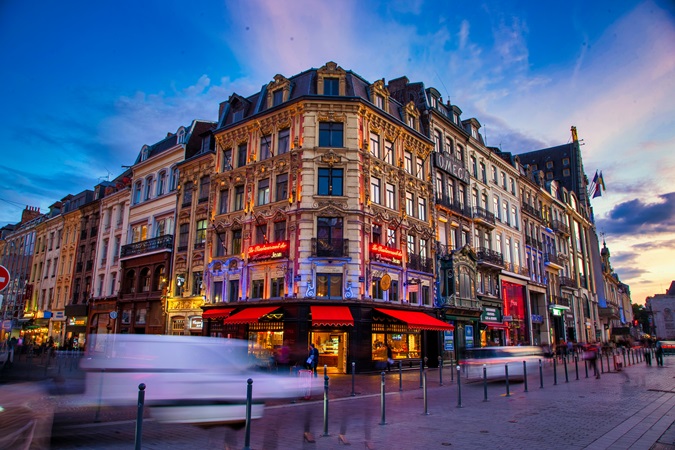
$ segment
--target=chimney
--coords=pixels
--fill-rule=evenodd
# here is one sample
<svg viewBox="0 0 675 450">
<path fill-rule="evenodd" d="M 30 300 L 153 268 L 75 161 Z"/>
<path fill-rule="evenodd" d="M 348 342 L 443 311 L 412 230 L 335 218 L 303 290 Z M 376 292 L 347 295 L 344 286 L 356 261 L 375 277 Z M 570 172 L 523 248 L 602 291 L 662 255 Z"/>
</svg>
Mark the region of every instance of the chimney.
<svg viewBox="0 0 675 450">
<path fill-rule="evenodd" d="M 35 207 L 27 206 L 26 207 L 22 212 L 21 221 L 22 224 L 30 221 L 40 216 L 40 212 L 39 207 Z"/>
</svg>

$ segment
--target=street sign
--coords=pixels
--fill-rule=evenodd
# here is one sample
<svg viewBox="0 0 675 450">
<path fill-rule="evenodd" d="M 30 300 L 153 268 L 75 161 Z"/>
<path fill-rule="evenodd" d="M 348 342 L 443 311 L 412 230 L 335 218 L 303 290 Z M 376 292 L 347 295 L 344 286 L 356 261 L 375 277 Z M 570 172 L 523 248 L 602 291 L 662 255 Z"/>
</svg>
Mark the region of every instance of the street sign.
<svg viewBox="0 0 675 450">
<path fill-rule="evenodd" d="M 5 267 L 0 265 L 0 291 L 1 291 L 6 288 L 9 284 L 10 280 L 10 276 L 9 272 Z"/>
</svg>

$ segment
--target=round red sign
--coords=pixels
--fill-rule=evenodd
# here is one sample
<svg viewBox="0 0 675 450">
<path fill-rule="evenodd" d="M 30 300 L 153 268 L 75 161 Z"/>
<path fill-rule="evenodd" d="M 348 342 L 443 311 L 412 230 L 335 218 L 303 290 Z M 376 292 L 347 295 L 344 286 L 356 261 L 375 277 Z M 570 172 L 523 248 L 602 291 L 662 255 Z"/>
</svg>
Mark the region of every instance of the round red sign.
<svg viewBox="0 0 675 450">
<path fill-rule="evenodd" d="M 10 276 L 9 272 L 5 267 L 0 265 L 0 292 L 8 286 L 10 280 Z"/>
</svg>

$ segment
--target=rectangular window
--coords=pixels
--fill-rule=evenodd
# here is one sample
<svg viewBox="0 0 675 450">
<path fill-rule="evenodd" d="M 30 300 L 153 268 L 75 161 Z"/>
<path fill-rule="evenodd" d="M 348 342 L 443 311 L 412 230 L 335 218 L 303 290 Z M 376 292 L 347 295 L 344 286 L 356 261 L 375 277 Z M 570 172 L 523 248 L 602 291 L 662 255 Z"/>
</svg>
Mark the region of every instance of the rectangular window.
<svg viewBox="0 0 675 450">
<path fill-rule="evenodd" d="M 228 212 L 229 190 L 225 189 L 226 190 L 221 190 L 219 193 L 219 214 L 224 214 Z"/>
<path fill-rule="evenodd" d="M 320 122 L 319 127 L 319 147 L 343 147 L 343 123 L 339 122 Z"/>
<path fill-rule="evenodd" d="M 142 184 L 140 181 L 135 184 L 134 189 L 133 199 L 133 203 L 136 204 L 140 203 L 141 199 Z"/>
<path fill-rule="evenodd" d="M 231 302 L 235 302 L 239 300 L 239 280 L 230 280 L 229 282 L 228 295 L 228 301 Z"/>
<path fill-rule="evenodd" d="M 179 251 L 181 248 L 184 249 L 188 246 L 189 229 L 190 228 L 189 224 L 181 224 L 179 230 Z"/>
<path fill-rule="evenodd" d="M 218 257 L 227 255 L 226 254 L 225 233 L 217 233 L 215 236 L 214 246 L 215 248 L 215 254 L 214 256 Z"/>
<path fill-rule="evenodd" d="M 413 174 L 412 159 L 412 155 L 413 154 L 408 151 L 407 150 L 404 154 L 404 168 L 406 172 L 412 175 Z"/>
<path fill-rule="evenodd" d="M 144 200 L 148 201 L 151 197 L 152 188 L 153 184 L 153 178 L 149 176 L 146 180 L 145 185 L 145 191 Z"/>
<path fill-rule="evenodd" d="M 183 195 L 183 206 L 191 205 L 192 201 L 193 189 L 193 184 L 192 182 L 188 182 L 184 184 Z"/>
<path fill-rule="evenodd" d="M 421 220 L 427 220 L 426 206 L 426 199 L 421 197 L 418 197 L 418 218 Z"/>
<path fill-rule="evenodd" d="M 387 207 L 392 209 L 396 209 L 395 194 L 395 188 L 394 184 L 386 183 L 386 205 Z"/>
<path fill-rule="evenodd" d="M 285 221 L 282 221 L 278 222 L 274 222 L 274 241 L 276 242 L 281 241 L 286 239 L 286 223 Z"/>
<path fill-rule="evenodd" d="M 407 234 L 407 252 L 410 257 L 410 255 L 414 255 L 416 254 L 415 247 L 415 236 L 409 234 L 408 236 Z"/>
<path fill-rule="evenodd" d="M 199 193 L 199 197 L 197 198 L 201 201 L 207 199 L 208 199 L 209 195 L 210 187 L 210 178 L 209 176 L 205 176 L 200 179 Z"/>
<path fill-rule="evenodd" d="M 283 101 L 283 90 L 281 89 L 277 89 L 279 90 L 274 91 L 272 95 L 273 99 L 273 105 L 271 106 L 276 106 L 281 104 Z"/>
<path fill-rule="evenodd" d="M 370 194 L 371 202 L 378 204 L 381 204 L 381 192 L 380 179 L 373 177 L 371 177 L 371 187 Z"/>
<path fill-rule="evenodd" d="M 506 224 L 510 224 L 509 215 L 508 201 L 503 201 L 502 208 L 503 215 L 502 219 Z"/>
<path fill-rule="evenodd" d="M 251 298 L 254 299 L 262 299 L 264 294 L 264 280 L 252 280 L 251 291 Z"/>
<path fill-rule="evenodd" d="M 339 78 L 328 77 L 323 79 L 324 91 L 324 95 L 329 96 L 339 96 Z"/>
<path fill-rule="evenodd" d="M 370 151 L 371 155 L 377 158 L 380 158 L 380 137 L 378 134 L 371 132 L 370 135 Z"/>
<path fill-rule="evenodd" d="M 191 288 L 191 295 L 195 296 L 200 295 L 201 295 L 203 278 L 203 272 L 199 271 L 193 273 L 193 280 Z"/>
<path fill-rule="evenodd" d="M 381 287 L 380 284 L 380 278 L 373 278 L 371 285 L 371 298 L 380 300 L 384 299 L 384 292 Z"/>
<path fill-rule="evenodd" d="M 278 155 L 287 153 L 291 147 L 289 146 L 290 140 L 290 129 L 286 128 L 279 131 L 278 136 L 278 144 L 277 153 Z"/>
<path fill-rule="evenodd" d="M 416 161 L 416 177 L 423 179 L 424 179 L 424 162 L 421 158 L 417 158 Z"/>
<path fill-rule="evenodd" d="M 213 284 L 213 290 L 212 288 L 211 298 L 212 302 L 217 303 L 222 301 L 222 297 L 223 283 L 222 281 L 215 281 Z"/>
<path fill-rule="evenodd" d="M 316 279 L 317 285 L 317 298 L 338 299 L 342 297 L 342 274 L 333 274 L 317 273 Z"/>
<path fill-rule="evenodd" d="M 266 135 L 261 137 L 260 142 L 260 161 L 270 158 L 271 154 L 271 137 L 270 135 Z"/>
<path fill-rule="evenodd" d="M 247 144 L 245 143 L 238 146 L 237 157 L 237 167 L 242 167 L 246 165 L 248 156 L 247 153 Z"/>
<path fill-rule="evenodd" d="M 398 280 L 392 280 L 391 283 L 389 291 L 388 290 L 389 296 L 389 301 L 392 302 L 398 302 L 399 300 L 399 291 Z"/>
<path fill-rule="evenodd" d="M 423 286 L 422 287 L 422 304 L 427 306 L 431 306 L 430 291 L 430 287 L 425 285 Z"/>
<path fill-rule="evenodd" d="M 474 178 L 478 178 L 478 168 L 477 159 L 473 156 L 471 156 L 471 167 Z"/>
<path fill-rule="evenodd" d="M 232 162 L 232 149 L 228 149 L 223 151 L 222 158 L 222 162 L 221 171 L 223 172 L 228 171 L 233 169 Z"/>
<path fill-rule="evenodd" d="M 167 175 L 166 172 L 161 172 L 158 177 L 157 190 L 157 196 L 160 196 L 164 194 L 166 182 Z"/>
<path fill-rule="evenodd" d="M 232 254 L 240 254 L 242 249 L 242 229 L 232 230 Z"/>
<path fill-rule="evenodd" d="M 256 244 L 261 244 L 266 243 L 268 242 L 267 235 L 267 224 L 259 224 L 255 226 L 256 234 L 256 241 L 255 239 Z"/>
<path fill-rule="evenodd" d="M 285 293 L 284 286 L 284 280 L 283 276 L 278 278 L 272 278 L 270 288 L 270 297 L 274 298 L 278 298 L 283 297 Z"/>
<path fill-rule="evenodd" d="M 206 242 L 206 237 L 207 223 L 208 223 L 206 219 L 201 219 L 203 220 L 198 220 L 196 226 L 196 231 L 195 244 L 202 244 Z"/>
<path fill-rule="evenodd" d="M 503 171 L 501 174 L 502 188 L 505 190 L 507 190 L 507 178 L 505 173 Z"/>
<path fill-rule="evenodd" d="M 285 173 L 277 175 L 276 180 L 276 184 L 275 201 L 283 201 L 288 199 L 288 174 Z"/>
<path fill-rule="evenodd" d="M 372 229 L 371 238 L 372 242 L 374 243 L 381 244 L 382 234 L 382 229 L 381 225 L 373 225 Z"/>
<path fill-rule="evenodd" d="M 395 229 L 391 228 L 387 228 L 387 241 L 386 245 L 390 247 L 395 247 L 397 244 L 396 237 L 396 233 Z"/>
<path fill-rule="evenodd" d="M 270 182 L 269 178 L 258 180 L 258 188 L 257 205 L 264 205 L 270 202 Z"/>
<path fill-rule="evenodd" d="M 327 168 L 319 168 L 318 195 L 326 195 L 339 196 L 343 195 L 343 169 Z"/>
<path fill-rule="evenodd" d="M 414 214 L 414 206 L 413 193 L 409 192 L 406 192 L 406 214 L 411 217 L 415 217 Z"/>
<path fill-rule="evenodd" d="M 386 140 L 385 141 L 384 152 L 385 152 L 383 157 L 385 161 L 389 164 L 394 165 L 395 163 L 395 158 L 393 146 L 393 142 Z"/>
<path fill-rule="evenodd" d="M 241 186 L 237 186 L 235 187 L 234 198 L 234 205 L 233 210 L 236 211 L 243 210 L 244 208 L 244 187 L 243 185 Z"/>
</svg>

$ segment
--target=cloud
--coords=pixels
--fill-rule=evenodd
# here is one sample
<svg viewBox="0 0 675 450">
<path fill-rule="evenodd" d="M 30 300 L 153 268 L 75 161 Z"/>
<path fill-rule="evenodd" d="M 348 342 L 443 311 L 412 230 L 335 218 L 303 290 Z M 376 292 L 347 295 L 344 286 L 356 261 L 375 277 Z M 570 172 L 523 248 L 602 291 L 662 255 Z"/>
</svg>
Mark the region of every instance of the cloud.
<svg viewBox="0 0 675 450">
<path fill-rule="evenodd" d="M 675 232 L 675 192 L 660 195 L 658 203 L 646 203 L 638 198 L 620 203 L 613 207 L 606 216 L 596 220 L 597 229 L 610 234 L 621 235 L 671 233 Z"/>
</svg>

